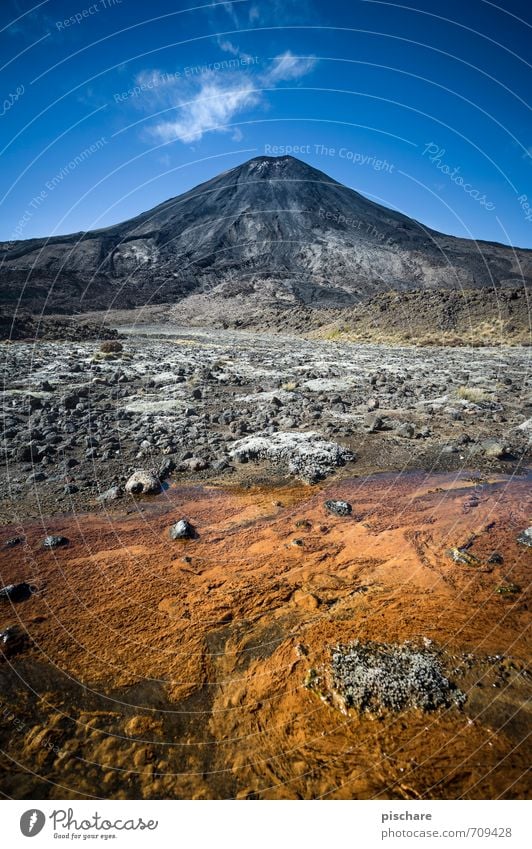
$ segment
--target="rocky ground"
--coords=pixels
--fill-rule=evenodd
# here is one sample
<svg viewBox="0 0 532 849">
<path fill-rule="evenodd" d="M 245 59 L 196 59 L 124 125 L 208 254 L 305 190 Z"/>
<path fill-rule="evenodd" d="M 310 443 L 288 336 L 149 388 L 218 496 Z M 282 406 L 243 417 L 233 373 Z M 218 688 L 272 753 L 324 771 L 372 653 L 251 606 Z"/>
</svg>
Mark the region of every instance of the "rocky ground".
<svg viewBox="0 0 532 849">
<path fill-rule="evenodd" d="M 120 338 L 4 343 L 3 451 L 0 545 L 0 789 L 15 798 L 460 798 L 525 797 L 530 751 L 525 741 L 530 727 L 529 606 L 532 534 L 530 516 L 531 379 L 528 348 L 417 348 L 306 339 L 241 331 L 142 325 L 120 324 Z"/>
<path fill-rule="evenodd" d="M 160 328 L 122 328 L 121 350 L 102 353 L 99 341 L 14 343 L 3 346 L 4 400 L 4 459 L 1 485 L 3 522 L 26 516 L 88 508 L 102 498 L 108 502 L 122 498 L 128 478 L 137 470 L 153 471 L 163 485 L 166 479 L 239 483 L 282 480 L 291 474 L 312 483 L 337 472 L 361 474 L 377 471 L 425 468 L 436 470 L 467 468 L 507 472 L 522 468 L 527 460 L 532 430 L 532 406 L 529 349 L 419 349 L 305 340 L 232 331 L 174 328 L 161 335 Z"/>
</svg>

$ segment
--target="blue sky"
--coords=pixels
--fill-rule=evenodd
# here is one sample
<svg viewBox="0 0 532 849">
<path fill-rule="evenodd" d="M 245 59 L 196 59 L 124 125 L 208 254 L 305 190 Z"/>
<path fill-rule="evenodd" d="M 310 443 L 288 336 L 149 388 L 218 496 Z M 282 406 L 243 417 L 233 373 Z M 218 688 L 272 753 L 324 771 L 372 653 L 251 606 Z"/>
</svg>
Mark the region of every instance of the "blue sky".
<svg viewBox="0 0 532 849">
<path fill-rule="evenodd" d="M 28 238 L 103 227 L 132 216 L 256 155 L 290 152 L 365 195 L 447 233 L 532 247 L 532 126 L 529 97 L 532 86 L 532 12 L 525 0 L 504 0 L 504 6 L 484 0 L 449 0 L 444 4 L 426 0 L 405 0 L 405 4 L 367 0 L 277 0 L 208 4 L 170 0 L 3 0 L 0 13 L 2 82 L 0 156 L 0 239 Z"/>
</svg>

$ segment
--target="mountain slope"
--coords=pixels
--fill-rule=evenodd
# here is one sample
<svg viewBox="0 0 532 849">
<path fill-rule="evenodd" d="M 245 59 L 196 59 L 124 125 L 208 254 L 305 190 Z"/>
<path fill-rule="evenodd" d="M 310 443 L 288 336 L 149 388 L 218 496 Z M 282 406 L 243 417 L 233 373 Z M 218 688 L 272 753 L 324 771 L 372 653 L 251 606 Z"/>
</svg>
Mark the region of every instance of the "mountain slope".
<svg viewBox="0 0 532 849">
<path fill-rule="evenodd" d="M 532 251 L 444 236 L 401 214 L 374 203 L 299 160 L 287 157 L 257 157 L 122 224 L 81 234 L 0 244 L 1 291 L 0 304 L 16 304 L 22 292 L 22 304 L 31 309 L 76 312 L 92 309 L 180 301 L 188 296 L 212 292 L 224 299 L 245 295 L 270 304 L 348 305 L 379 292 L 394 290 L 444 289 L 517 286 L 532 282 Z"/>
</svg>

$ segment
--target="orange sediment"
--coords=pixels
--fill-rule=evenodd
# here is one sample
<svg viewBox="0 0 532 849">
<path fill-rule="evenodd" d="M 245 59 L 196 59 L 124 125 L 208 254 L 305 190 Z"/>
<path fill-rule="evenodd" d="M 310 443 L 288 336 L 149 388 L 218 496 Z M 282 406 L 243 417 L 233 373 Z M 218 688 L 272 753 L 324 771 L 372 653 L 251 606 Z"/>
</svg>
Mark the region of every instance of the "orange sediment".
<svg viewBox="0 0 532 849">
<path fill-rule="evenodd" d="M 526 770 L 531 756 L 524 740 L 530 728 L 530 683 L 524 667 L 530 654 L 528 595 L 532 554 L 516 537 L 527 524 L 528 480 L 502 477 L 483 483 L 463 475 L 407 474 L 346 480 L 317 489 L 300 485 L 278 489 L 171 488 L 156 498 L 129 503 L 131 511 L 71 516 L 25 527 L 26 544 L 2 551 L 1 583 L 27 581 L 40 589 L 28 601 L 0 607 L 1 627 L 17 624 L 31 637 L 31 646 L 0 664 L 3 697 L 1 790 L 12 796 L 144 798 L 481 798 L 526 796 Z M 424 714 L 414 710 L 378 718 L 337 710 L 304 684 L 310 670 L 326 667 L 333 646 L 356 639 L 393 643 L 433 641 L 468 697 L 465 706 Z M 198 529 L 195 541 L 170 541 L 167 527 L 184 516 Z M 327 497 L 345 499 L 353 505 L 350 517 L 333 517 L 322 506 Z M 42 550 L 44 533 L 63 533 L 70 545 L 51 551 Z M 454 547 L 472 554 L 471 562 L 459 563 L 447 552 Z M 14 535 L 13 528 L 2 529 L 2 541 Z M 489 562 L 494 551 L 501 553 L 504 562 Z"/>
</svg>

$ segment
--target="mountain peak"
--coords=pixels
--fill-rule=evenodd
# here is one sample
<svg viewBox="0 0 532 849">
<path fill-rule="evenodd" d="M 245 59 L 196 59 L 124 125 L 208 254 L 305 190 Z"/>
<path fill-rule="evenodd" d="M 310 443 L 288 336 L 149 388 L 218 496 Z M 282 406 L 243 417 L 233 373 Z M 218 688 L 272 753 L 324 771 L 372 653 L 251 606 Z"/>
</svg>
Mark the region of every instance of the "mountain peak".
<svg viewBox="0 0 532 849">
<path fill-rule="evenodd" d="M 235 172 L 243 176 L 254 179 L 278 180 L 285 179 L 302 180 L 300 179 L 325 180 L 329 182 L 336 182 L 307 163 L 290 155 L 275 156 L 261 155 L 249 160 L 233 169 L 231 173 Z"/>
<path fill-rule="evenodd" d="M 532 253 L 445 236 L 342 185 L 318 169 L 290 155 L 259 155 L 128 221 L 102 230 L 0 246 L 0 264 L 2 268 L 0 303 L 16 303 L 22 295 L 32 309 L 80 310 L 79 292 L 90 292 L 90 307 L 131 306 L 151 299 L 175 303 L 194 293 L 217 293 L 226 300 L 252 291 L 257 304 L 266 301 L 339 307 L 385 291 L 430 288 L 477 288 L 521 284 L 532 280 Z"/>
</svg>

